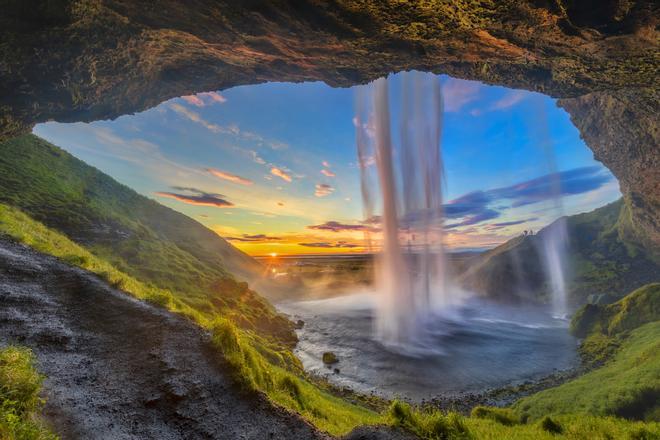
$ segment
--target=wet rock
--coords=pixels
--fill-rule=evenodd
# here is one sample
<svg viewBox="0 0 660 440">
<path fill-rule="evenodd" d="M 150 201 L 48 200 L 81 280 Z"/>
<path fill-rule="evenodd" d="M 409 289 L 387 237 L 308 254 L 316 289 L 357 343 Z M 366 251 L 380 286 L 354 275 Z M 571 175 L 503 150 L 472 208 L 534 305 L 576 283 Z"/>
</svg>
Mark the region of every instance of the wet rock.
<svg viewBox="0 0 660 440">
<path fill-rule="evenodd" d="M 336 355 L 332 352 L 324 352 L 322 356 L 322 360 L 324 364 L 329 365 L 335 364 L 339 362 L 339 360 Z"/>
</svg>

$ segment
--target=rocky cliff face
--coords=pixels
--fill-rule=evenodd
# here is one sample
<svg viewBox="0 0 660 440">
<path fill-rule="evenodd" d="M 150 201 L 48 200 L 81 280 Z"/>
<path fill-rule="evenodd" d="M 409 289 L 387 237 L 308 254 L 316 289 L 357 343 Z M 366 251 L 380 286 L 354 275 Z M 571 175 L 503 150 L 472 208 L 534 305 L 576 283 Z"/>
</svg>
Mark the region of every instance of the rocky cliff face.
<svg viewBox="0 0 660 440">
<path fill-rule="evenodd" d="M 404 2 L 392 0 L 256 0 L 237 2 L 230 0 L 162 0 L 142 3 L 129 0 L 54 0 L 35 2 L 4 0 L 0 24 L 0 138 L 12 137 L 29 130 L 37 122 L 53 119 L 61 121 L 91 121 L 143 110 L 174 96 L 272 80 L 285 81 L 321 80 L 335 86 L 346 86 L 367 81 L 394 71 L 417 69 L 537 91 L 559 97 L 597 157 L 618 176 L 624 192 L 634 204 L 635 221 L 658 242 L 657 97 L 658 68 L 660 64 L 657 3 L 650 0 L 441 0 Z M 637 97 L 643 96 L 645 105 L 639 107 Z"/>
</svg>

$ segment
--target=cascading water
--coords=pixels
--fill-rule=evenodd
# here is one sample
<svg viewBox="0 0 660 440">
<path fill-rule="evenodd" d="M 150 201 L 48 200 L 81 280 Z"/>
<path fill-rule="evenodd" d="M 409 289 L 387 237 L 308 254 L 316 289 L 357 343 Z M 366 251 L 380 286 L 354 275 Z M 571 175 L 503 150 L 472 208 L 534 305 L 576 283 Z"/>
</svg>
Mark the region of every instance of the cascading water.
<svg viewBox="0 0 660 440">
<path fill-rule="evenodd" d="M 544 261 L 547 280 L 551 297 L 552 313 L 554 317 L 564 319 L 567 315 L 566 268 L 564 264 L 568 246 L 568 235 L 562 200 L 562 191 L 561 180 L 559 176 L 554 147 L 551 141 L 550 131 L 548 125 L 548 119 L 542 104 L 537 102 L 538 118 L 535 125 L 538 137 L 537 141 L 544 154 L 549 171 L 548 198 L 552 203 L 551 207 L 558 219 L 544 230 L 541 237 L 542 254 Z"/>
<path fill-rule="evenodd" d="M 375 325 L 376 334 L 382 342 L 391 346 L 408 347 L 423 340 L 425 325 L 436 310 L 452 301 L 446 286 L 443 244 L 442 185 L 442 164 L 440 146 L 442 111 L 442 100 L 439 80 L 435 75 L 416 72 L 402 74 L 401 107 L 398 112 L 400 141 L 397 146 L 392 140 L 393 118 L 390 113 L 389 90 L 392 81 L 382 78 L 358 89 L 356 108 L 357 146 L 361 172 L 363 200 L 367 221 L 380 224 L 382 231 L 382 244 L 376 267 L 376 286 L 380 296 L 377 301 Z M 381 214 L 378 223 L 376 214 L 377 209 Z"/>
</svg>

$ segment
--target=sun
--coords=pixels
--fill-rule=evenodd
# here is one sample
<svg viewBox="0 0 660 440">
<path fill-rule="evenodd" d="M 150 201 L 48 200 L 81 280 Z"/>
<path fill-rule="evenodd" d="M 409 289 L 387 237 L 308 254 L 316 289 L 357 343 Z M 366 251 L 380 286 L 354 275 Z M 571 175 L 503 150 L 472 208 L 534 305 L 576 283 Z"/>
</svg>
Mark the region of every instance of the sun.
<svg viewBox="0 0 660 440">
<path fill-rule="evenodd" d="M 279 255 L 275 252 L 271 252 L 273 253 L 270 253 L 270 256 L 274 258 L 278 256 Z"/>
</svg>

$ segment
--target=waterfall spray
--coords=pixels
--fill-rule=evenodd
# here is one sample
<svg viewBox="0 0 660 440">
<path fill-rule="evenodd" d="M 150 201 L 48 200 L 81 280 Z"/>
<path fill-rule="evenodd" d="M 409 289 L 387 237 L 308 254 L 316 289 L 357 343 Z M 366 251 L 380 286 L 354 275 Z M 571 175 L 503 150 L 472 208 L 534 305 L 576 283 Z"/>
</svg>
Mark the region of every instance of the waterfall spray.
<svg viewBox="0 0 660 440">
<path fill-rule="evenodd" d="M 536 124 L 539 136 L 538 142 L 545 155 L 546 163 L 549 169 L 550 182 L 548 190 L 553 209 L 558 219 L 546 229 L 541 237 L 542 251 L 551 298 L 553 315 L 558 318 L 563 318 L 567 316 L 566 268 L 564 264 L 568 248 L 568 235 L 562 200 L 562 189 L 553 145 L 551 139 L 547 116 L 542 103 L 537 103 L 539 119 Z"/>
<path fill-rule="evenodd" d="M 392 140 L 393 119 L 390 113 L 389 92 L 390 81 L 382 78 L 357 90 L 356 108 L 357 146 L 361 172 L 364 209 L 367 220 L 373 220 L 378 209 L 382 234 L 382 244 L 376 267 L 376 286 L 380 296 L 377 302 L 375 325 L 376 334 L 383 343 L 395 346 L 407 345 L 423 336 L 425 325 L 431 318 L 434 311 L 450 302 L 445 283 L 445 262 L 443 245 L 442 180 L 442 164 L 440 148 L 442 110 L 442 100 L 439 80 L 435 75 L 416 72 L 402 74 L 402 103 L 399 119 L 400 142 L 396 145 Z"/>
</svg>

